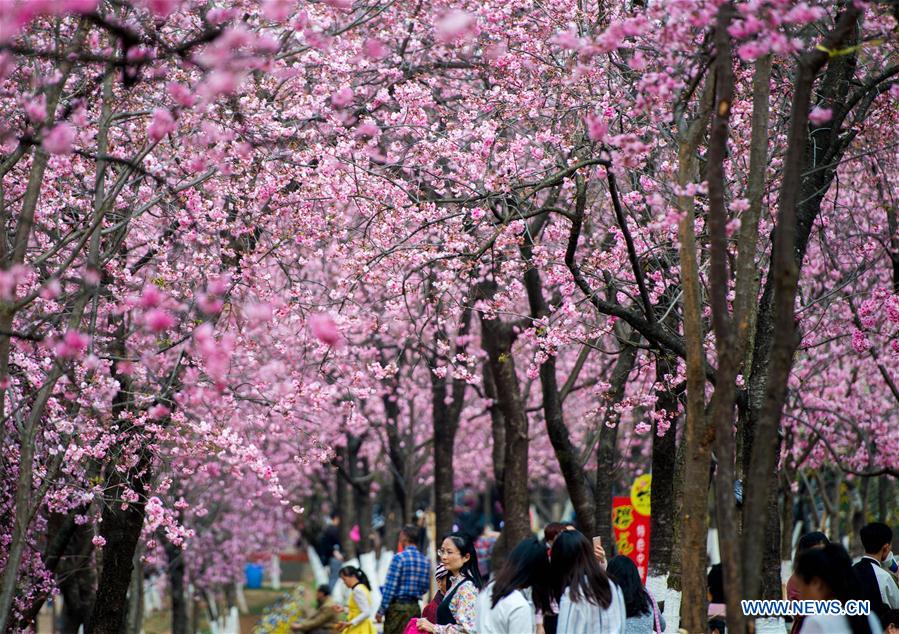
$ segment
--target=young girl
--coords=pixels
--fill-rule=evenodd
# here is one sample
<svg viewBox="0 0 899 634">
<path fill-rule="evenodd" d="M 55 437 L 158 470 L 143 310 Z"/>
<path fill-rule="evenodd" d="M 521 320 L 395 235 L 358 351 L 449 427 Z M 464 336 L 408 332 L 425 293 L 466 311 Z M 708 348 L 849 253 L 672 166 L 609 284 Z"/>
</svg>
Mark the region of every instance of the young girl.
<svg viewBox="0 0 899 634">
<path fill-rule="evenodd" d="M 352 566 L 346 566 L 339 570 L 339 577 L 351 591 L 348 603 L 348 611 L 347 620 L 338 625 L 337 629 L 348 634 L 377 634 L 372 619 L 376 609 L 371 599 L 369 579 L 359 568 Z"/>
</svg>

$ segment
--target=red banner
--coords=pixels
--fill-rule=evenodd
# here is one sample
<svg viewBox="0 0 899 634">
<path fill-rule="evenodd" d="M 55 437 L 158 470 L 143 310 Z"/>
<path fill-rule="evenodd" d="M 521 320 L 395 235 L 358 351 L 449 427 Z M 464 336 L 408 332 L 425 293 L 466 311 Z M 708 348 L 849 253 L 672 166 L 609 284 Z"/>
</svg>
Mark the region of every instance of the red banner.
<svg viewBox="0 0 899 634">
<path fill-rule="evenodd" d="M 617 554 L 629 557 L 637 566 L 643 583 L 646 583 L 648 568 L 650 529 L 650 517 L 637 512 L 632 503 L 631 497 L 617 496 L 613 498 L 612 515 L 612 522 L 616 544 Z"/>
</svg>

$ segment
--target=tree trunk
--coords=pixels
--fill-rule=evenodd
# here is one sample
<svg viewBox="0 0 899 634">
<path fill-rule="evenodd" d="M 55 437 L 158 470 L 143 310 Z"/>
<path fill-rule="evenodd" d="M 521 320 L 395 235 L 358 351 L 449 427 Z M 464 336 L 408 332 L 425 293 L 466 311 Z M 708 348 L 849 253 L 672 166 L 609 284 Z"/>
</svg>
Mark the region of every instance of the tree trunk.
<svg viewBox="0 0 899 634">
<path fill-rule="evenodd" d="M 547 432 L 566 485 L 567 490 L 576 514 L 577 525 L 583 533 L 591 536 L 594 532 L 594 516 L 595 510 L 588 486 L 587 477 L 580 459 L 580 453 L 571 441 L 568 429 L 564 422 L 562 402 L 560 397 L 554 356 L 550 354 L 540 367 L 539 372 L 543 402 L 543 411 Z M 537 319 L 549 314 L 539 272 L 536 268 L 530 267 L 523 276 L 528 297 L 532 319 Z M 541 223 L 534 226 L 527 232 L 528 241 L 521 250 L 524 257 L 529 259 L 533 245 L 532 241 L 546 220 L 541 218 Z"/>
<path fill-rule="evenodd" d="M 371 543 L 372 507 L 370 491 L 370 484 L 367 478 L 369 471 L 367 458 L 358 458 L 354 461 L 356 474 L 354 476 L 355 483 L 352 490 L 356 512 L 356 519 L 359 529 L 359 541 L 356 548 L 357 557 L 371 551 L 372 547 Z M 359 481 L 364 479 L 364 483 Z"/>
<path fill-rule="evenodd" d="M 143 597 L 143 566 L 141 562 L 140 549 L 135 554 L 134 566 L 129 593 L 129 604 L 127 617 L 125 634 L 141 634 L 143 627 L 144 610 Z"/>
<path fill-rule="evenodd" d="M 172 634 L 187 634 L 189 625 L 188 612 L 186 597 L 185 570 L 183 552 L 180 548 L 166 541 L 165 548 L 168 564 L 168 575 L 170 584 L 172 620 Z"/>
<path fill-rule="evenodd" d="M 351 503 L 351 499 L 350 486 L 339 473 L 335 475 L 336 499 L 336 511 L 339 517 L 338 533 L 340 541 L 341 550 L 344 557 L 349 557 L 350 549 L 350 544 L 349 533 L 354 521 L 353 507 Z M 347 451 L 345 447 L 341 447 L 337 449 L 335 460 L 346 469 L 347 467 Z"/>
<path fill-rule="evenodd" d="M 485 362 L 483 368 L 485 394 L 492 402 L 490 407 L 492 439 L 492 460 L 495 487 L 499 501 L 503 499 L 504 493 L 506 438 L 506 425 L 502 410 L 499 406 L 496 388 L 489 362 Z"/>
<path fill-rule="evenodd" d="M 411 503 L 412 491 L 407 491 L 407 466 L 406 451 L 408 451 L 408 445 L 404 448 L 404 438 L 399 428 L 400 410 L 397 399 L 397 391 L 398 387 L 395 382 L 391 386 L 390 392 L 383 395 L 382 400 L 385 411 L 385 426 L 388 442 L 388 454 L 392 477 L 392 487 L 397 504 L 402 516 L 400 524 L 403 525 L 411 521 Z"/>
<path fill-rule="evenodd" d="M 617 444 L 618 425 L 620 421 L 620 416 L 614 407 L 623 399 L 627 381 L 636 361 L 637 349 L 634 345 L 624 344 L 611 374 L 609 389 L 605 396 L 605 411 L 600 425 L 597 458 L 596 480 L 594 492 L 594 529 L 593 534 L 601 537 L 606 548 L 611 552 L 611 545 L 615 543 L 612 527 L 612 503 L 614 482 L 617 478 L 617 463 L 618 459 Z"/>
<path fill-rule="evenodd" d="M 832 57 L 825 51 L 857 42 L 860 8 L 848 3 L 836 25 L 819 46 L 802 56 L 796 76 L 787 146 L 778 204 L 778 217 L 773 241 L 772 260 L 759 309 L 749 386 L 750 416 L 744 439 L 744 450 L 749 456 L 745 488 L 743 554 L 743 596 L 748 599 L 759 598 L 766 550 L 769 541 L 763 533 L 778 519 L 768 517 L 771 475 L 776 469 L 779 427 L 794 353 L 798 340 L 794 310 L 799 274 L 808 245 L 812 228 L 850 138 L 840 139 L 850 83 L 855 71 L 857 53 L 852 50 L 846 55 Z M 816 129 L 814 135 L 809 134 L 808 115 L 814 83 L 818 73 L 825 64 L 829 66 L 815 98 L 834 110 L 834 117 L 827 125 Z"/>
<path fill-rule="evenodd" d="M 683 312 L 684 338 L 687 351 L 687 401 L 684 439 L 685 455 L 681 543 L 681 578 L 682 586 L 681 625 L 689 632 L 704 632 L 707 628 L 706 552 L 710 453 L 713 440 L 705 413 L 705 356 L 703 348 L 702 314 L 694 223 L 694 210 L 692 197 L 680 196 L 679 206 L 683 213 L 679 223 L 681 280 L 683 291 Z M 698 144 L 698 135 L 693 135 L 692 139 L 681 143 L 679 161 L 679 183 L 683 186 L 696 179 L 695 149 Z"/>
<path fill-rule="evenodd" d="M 511 348 L 515 338 L 512 326 L 499 320 L 482 317 L 482 344 L 488 355 L 490 369 L 500 411 L 505 424 L 505 455 L 503 498 L 504 526 L 504 548 L 510 549 L 530 534 L 528 479 L 528 451 L 529 447 L 528 422 Z M 496 561 L 490 561 L 494 569 L 500 565 L 503 553 L 501 548 Z"/>
<path fill-rule="evenodd" d="M 454 467 L 453 463 L 455 439 L 457 428 L 450 419 L 448 406 L 444 403 L 445 393 L 445 381 L 434 378 L 433 402 L 434 466 L 434 484 L 436 528 L 436 539 L 438 544 L 446 534 L 452 532 L 455 519 L 454 478 Z"/>
<path fill-rule="evenodd" d="M 90 617 L 95 595 L 97 578 L 91 555 L 93 550 L 92 538 L 94 533 L 89 525 L 78 526 L 73 523 L 74 527 L 68 546 L 60 560 L 55 573 L 63 600 L 62 604 L 61 627 L 63 634 L 77 634 L 80 628 L 86 624 Z M 56 515 L 64 524 L 67 518 Z"/>
<path fill-rule="evenodd" d="M 149 476 L 149 468 L 143 458 L 135 468 L 141 475 L 129 472 L 127 479 L 123 479 L 114 467 L 109 470 L 108 491 L 113 499 L 102 510 L 101 535 L 106 541 L 102 554 L 102 565 L 93 612 L 85 630 L 86 634 L 120 634 L 124 628 L 127 611 L 127 594 L 131 579 L 134 555 L 143 525 L 144 517 L 145 481 Z M 128 505 L 126 509 L 121 508 L 122 493 L 126 487 L 133 489 L 139 497 L 139 501 Z"/>
<path fill-rule="evenodd" d="M 665 412 L 671 425 L 663 436 L 659 435 L 657 422 L 653 421 L 652 432 L 652 466 L 650 551 L 647 584 L 651 592 L 659 594 L 665 590 L 665 576 L 669 574 L 674 546 L 674 534 L 677 515 L 675 511 L 676 497 L 675 487 L 677 455 L 677 417 L 673 414 L 678 411 L 678 394 L 668 389 L 657 391 L 656 411 L 660 413 Z M 664 377 L 673 376 L 676 361 L 673 357 L 659 355 L 656 360 L 656 383 L 663 386 Z"/>
</svg>

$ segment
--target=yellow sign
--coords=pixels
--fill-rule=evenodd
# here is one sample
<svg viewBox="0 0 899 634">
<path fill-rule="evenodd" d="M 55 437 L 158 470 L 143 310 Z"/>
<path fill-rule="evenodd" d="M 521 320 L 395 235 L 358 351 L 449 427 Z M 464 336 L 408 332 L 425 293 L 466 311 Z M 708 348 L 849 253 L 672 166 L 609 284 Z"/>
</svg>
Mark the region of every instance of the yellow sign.
<svg viewBox="0 0 899 634">
<path fill-rule="evenodd" d="M 651 474 L 645 474 L 636 478 L 631 488 L 631 503 L 635 512 L 645 516 L 649 516 L 651 512 Z"/>
<path fill-rule="evenodd" d="M 634 521 L 633 514 L 633 506 L 618 506 L 613 509 L 613 525 L 615 529 L 622 530 L 628 529 Z"/>
</svg>

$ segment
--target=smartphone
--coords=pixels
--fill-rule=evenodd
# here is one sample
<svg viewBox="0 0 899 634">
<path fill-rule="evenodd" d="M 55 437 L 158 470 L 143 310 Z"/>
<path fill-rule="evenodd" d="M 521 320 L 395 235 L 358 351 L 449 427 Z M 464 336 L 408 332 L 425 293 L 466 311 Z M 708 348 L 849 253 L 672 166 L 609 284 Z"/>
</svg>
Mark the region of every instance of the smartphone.
<svg viewBox="0 0 899 634">
<path fill-rule="evenodd" d="M 594 536 L 592 539 L 594 546 L 597 546 L 602 547 L 602 540 L 601 536 Z"/>
</svg>

